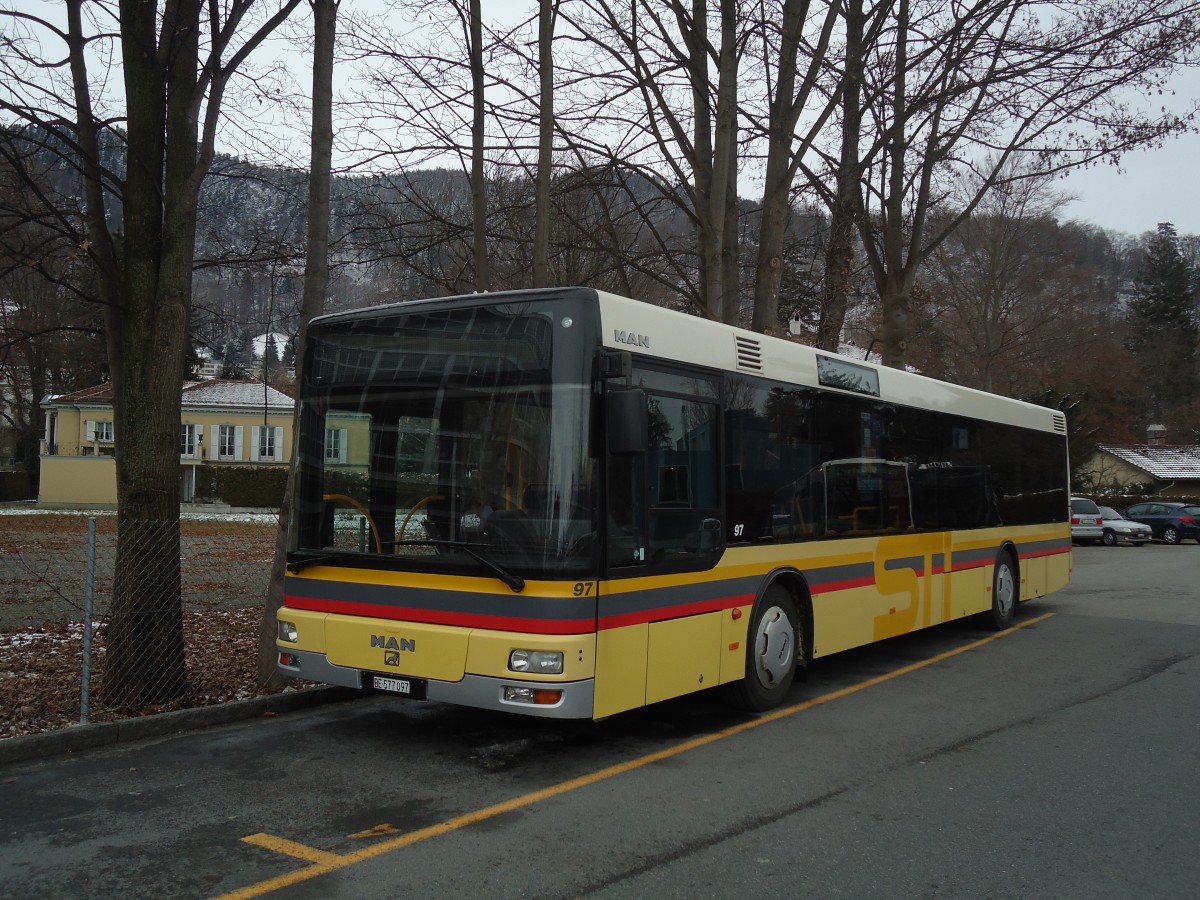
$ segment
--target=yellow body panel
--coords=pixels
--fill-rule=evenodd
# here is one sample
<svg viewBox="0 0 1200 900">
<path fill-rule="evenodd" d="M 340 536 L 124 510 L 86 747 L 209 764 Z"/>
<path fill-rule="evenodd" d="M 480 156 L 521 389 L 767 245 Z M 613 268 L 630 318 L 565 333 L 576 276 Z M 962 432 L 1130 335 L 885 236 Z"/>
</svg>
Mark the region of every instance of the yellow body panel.
<svg viewBox="0 0 1200 900">
<path fill-rule="evenodd" d="M 596 668 L 596 650 L 597 638 L 595 634 L 577 635 L 535 635 L 475 629 L 471 631 L 465 671 L 478 675 L 512 678 L 514 673 L 508 668 L 509 654 L 515 649 L 562 651 L 564 655 L 563 673 L 559 675 L 546 675 L 522 673 L 517 677 L 524 681 L 576 681 L 594 677 Z"/>
<path fill-rule="evenodd" d="M 648 623 L 631 624 L 582 635 L 537 635 L 283 609 L 280 617 L 296 624 L 300 640 L 280 647 L 324 653 L 333 665 L 455 682 L 466 674 L 509 678 L 508 659 L 513 648 L 563 650 L 563 675 L 520 675 L 521 680 L 542 682 L 594 680 L 594 716 L 600 718 L 744 677 L 752 606 L 746 605 Z M 831 542 L 730 548 L 716 567 L 710 571 L 627 579 L 598 585 L 599 590 L 616 593 L 679 587 L 711 581 L 740 581 L 744 597 L 772 573 L 788 568 L 810 578 L 825 571 L 825 589 L 813 586 L 814 656 L 824 656 L 990 609 L 994 555 L 1002 544 L 996 531 L 898 535 Z M 1020 599 L 1027 600 L 1053 592 L 1069 582 L 1072 566 L 1070 553 L 1020 559 Z M 1066 525 L 1010 529 L 1005 537 L 1026 546 L 1070 540 Z M 546 596 L 580 596 L 575 583 L 531 583 L 527 589 Z M 459 587 L 502 596 L 509 590 L 492 579 L 458 580 Z M 356 581 L 390 583 L 394 574 L 365 570 L 353 573 Z M 407 582 L 445 585 L 445 576 L 405 576 Z M 974 559 L 974 567 L 944 572 L 957 561 L 960 566 Z M 328 578 L 346 579 L 345 571 L 329 569 Z M 874 582 L 854 585 L 855 578 Z"/>
<path fill-rule="evenodd" d="M 653 703 L 716 685 L 719 681 L 721 665 L 720 641 L 722 633 L 722 613 L 714 612 L 649 624 L 647 661 L 646 702 Z"/>
<path fill-rule="evenodd" d="M 329 662 L 335 665 L 379 672 L 393 671 L 416 677 L 458 682 L 464 676 L 470 632 L 468 628 L 336 615 L 329 615 L 326 620 L 326 652 Z"/>
<path fill-rule="evenodd" d="M 557 650 L 564 653 L 564 672 L 559 675 L 521 673 L 521 680 L 550 682 L 584 680 L 595 676 L 597 635 L 536 635 L 432 625 L 286 609 L 281 612 L 281 618 L 296 625 L 299 639 L 296 643 L 278 642 L 281 648 L 324 653 L 333 665 L 384 672 L 392 668 L 411 676 L 453 681 L 461 679 L 464 673 L 496 677 L 512 677 L 508 662 L 512 649 Z M 385 657 L 390 651 L 395 664 L 388 664 Z M 388 638 L 396 639 L 393 647 Z"/>
<path fill-rule="evenodd" d="M 876 607 L 880 599 L 874 588 L 854 588 L 846 590 L 818 594 L 813 597 L 814 630 L 813 643 L 813 657 L 820 657 L 855 647 L 874 640 L 874 620 L 868 612 Z"/>
<path fill-rule="evenodd" d="M 726 611 L 722 615 L 721 655 L 719 682 L 723 684 L 743 678 L 746 668 L 747 636 L 752 606 L 745 606 Z"/>
<path fill-rule="evenodd" d="M 321 653 L 325 653 L 325 621 L 328 617 L 328 613 L 282 608 L 277 615 L 278 620 L 292 623 L 297 627 L 298 642 L 277 641 L 278 646 L 283 649 L 293 649 Z"/>
<path fill-rule="evenodd" d="M 1020 569 L 1021 583 L 1021 599 L 1027 599 L 1044 595 L 1046 591 L 1047 577 L 1047 558 L 1025 560 Z"/>
<path fill-rule="evenodd" d="M 956 572 L 951 577 L 951 594 L 953 601 L 952 618 L 961 618 L 987 610 L 991 603 L 991 589 L 994 565 Z"/>
<path fill-rule="evenodd" d="M 646 705 L 648 627 L 645 623 L 601 631 L 597 636 L 597 648 L 594 717 L 599 718 Z"/>
</svg>

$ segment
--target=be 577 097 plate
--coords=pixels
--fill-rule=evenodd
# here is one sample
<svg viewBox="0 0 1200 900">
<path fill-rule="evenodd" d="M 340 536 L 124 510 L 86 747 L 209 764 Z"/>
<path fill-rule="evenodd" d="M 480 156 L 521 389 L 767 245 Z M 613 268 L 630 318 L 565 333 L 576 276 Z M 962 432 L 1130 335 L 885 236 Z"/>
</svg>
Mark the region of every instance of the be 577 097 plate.
<svg viewBox="0 0 1200 900">
<path fill-rule="evenodd" d="M 371 675 L 369 679 L 369 686 L 376 690 L 416 699 L 425 699 L 426 693 L 426 684 L 424 680 L 409 678 L 400 678 L 389 676 Z"/>
</svg>

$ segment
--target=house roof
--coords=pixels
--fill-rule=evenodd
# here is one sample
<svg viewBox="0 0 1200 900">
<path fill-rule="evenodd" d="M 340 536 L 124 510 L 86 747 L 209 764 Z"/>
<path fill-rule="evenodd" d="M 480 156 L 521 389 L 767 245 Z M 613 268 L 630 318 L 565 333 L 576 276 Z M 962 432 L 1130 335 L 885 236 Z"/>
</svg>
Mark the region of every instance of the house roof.
<svg viewBox="0 0 1200 900">
<path fill-rule="evenodd" d="M 59 395 L 47 395 L 42 401 L 43 405 L 50 403 L 67 405 L 95 403 L 102 404 L 111 404 L 113 399 L 113 391 L 111 383 L 102 384 Z"/>
<path fill-rule="evenodd" d="M 282 392 L 259 381 L 206 380 L 195 382 L 186 382 L 183 387 L 182 404 L 184 408 L 200 406 L 210 407 L 214 406 L 248 408 L 291 410 L 294 406 L 294 401 Z"/>
<path fill-rule="evenodd" d="M 257 381 L 206 380 L 183 382 L 181 400 L 183 408 L 210 407 L 261 409 L 265 406 L 269 409 L 290 411 L 294 406 L 294 401 L 281 391 Z M 45 402 L 59 405 L 112 404 L 113 392 L 111 382 L 48 398 Z"/>
<path fill-rule="evenodd" d="M 1200 445 L 1153 446 L 1149 445 L 1099 445 L 1097 449 L 1149 474 L 1156 479 L 1165 480 L 1188 479 L 1200 479 Z"/>
</svg>

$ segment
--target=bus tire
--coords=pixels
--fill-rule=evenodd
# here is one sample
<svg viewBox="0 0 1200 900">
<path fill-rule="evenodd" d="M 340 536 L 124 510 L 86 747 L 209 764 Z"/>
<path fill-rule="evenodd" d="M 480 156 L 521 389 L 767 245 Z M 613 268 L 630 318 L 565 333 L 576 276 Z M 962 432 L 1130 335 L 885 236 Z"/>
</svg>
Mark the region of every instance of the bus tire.
<svg viewBox="0 0 1200 900">
<path fill-rule="evenodd" d="M 801 644 L 796 602 L 792 592 L 782 585 L 774 584 L 767 589 L 754 606 L 746 640 L 746 662 L 744 678 L 729 685 L 731 701 L 740 708 L 751 711 L 764 711 L 781 705 L 794 680 Z"/>
<path fill-rule="evenodd" d="M 1006 549 L 999 553 L 994 567 L 991 597 L 991 608 L 984 616 L 984 624 L 993 630 L 999 631 L 1009 628 L 1013 623 L 1019 598 L 1019 581 L 1017 567 L 1011 552 Z"/>
</svg>

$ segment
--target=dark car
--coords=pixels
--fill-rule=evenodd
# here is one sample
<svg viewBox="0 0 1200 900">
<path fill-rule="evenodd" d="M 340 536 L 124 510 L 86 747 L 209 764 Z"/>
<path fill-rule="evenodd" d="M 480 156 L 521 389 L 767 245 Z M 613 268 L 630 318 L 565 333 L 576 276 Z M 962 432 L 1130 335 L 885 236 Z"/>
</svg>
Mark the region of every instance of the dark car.
<svg viewBox="0 0 1200 900">
<path fill-rule="evenodd" d="M 1150 526 L 1154 537 L 1170 544 L 1176 544 L 1184 539 L 1191 538 L 1200 541 L 1200 506 L 1179 502 L 1152 501 L 1135 504 L 1121 512 L 1124 517 Z"/>
</svg>

